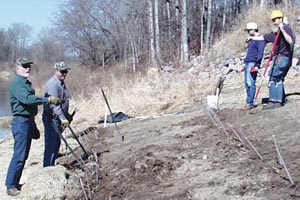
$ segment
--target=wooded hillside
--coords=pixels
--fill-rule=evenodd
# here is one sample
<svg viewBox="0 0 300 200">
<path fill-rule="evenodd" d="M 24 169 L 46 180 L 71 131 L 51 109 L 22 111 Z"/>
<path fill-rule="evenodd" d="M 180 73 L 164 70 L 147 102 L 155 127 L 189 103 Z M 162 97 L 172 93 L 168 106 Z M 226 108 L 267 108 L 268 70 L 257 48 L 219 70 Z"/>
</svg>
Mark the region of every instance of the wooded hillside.
<svg viewBox="0 0 300 200">
<path fill-rule="evenodd" d="M 124 71 L 136 71 L 137 67 L 150 65 L 155 66 L 170 63 L 186 64 L 191 55 L 198 55 L 208 50 L 223 34 L 232 29 L 242 15 L 253 5 L 267 10 L 274 6 L 283 7 L 291 7 L 296 5 L 298 1 L 282 0 L 158 0 L 108 0 L 104 1 L 98 0 L 67 0 L 53 17 L 53 26 L 41 32 L 36 40 L 32 40 L 32 28 L 25 24 L 13 24 L 7 29 L 0 29 L 0 61 L 12 63 L 18 57 L 23 56 L 30 57 L 38 63 L 47 63 L 51 64 L 56 61 L 71 59 L 95 68 L 108 67 L 116 63 L 124 62 Z"/>
</svg>

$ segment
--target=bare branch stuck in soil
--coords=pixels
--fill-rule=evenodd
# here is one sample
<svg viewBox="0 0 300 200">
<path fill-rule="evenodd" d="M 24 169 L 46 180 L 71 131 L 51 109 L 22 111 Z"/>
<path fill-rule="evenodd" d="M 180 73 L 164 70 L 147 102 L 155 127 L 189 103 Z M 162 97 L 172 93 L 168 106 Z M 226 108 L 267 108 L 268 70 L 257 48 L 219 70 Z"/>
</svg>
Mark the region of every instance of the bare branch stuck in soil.
<svg viewBox="0 0 300 200">
<path fill-rule="evenodd" d="M 292 185 L 294 185 L 295 184 L 286 165 L 286 164 L 281 154 L 278 146 L 277 143 L 275 136 L 276 135 L 272 135 L 272 136 L 276 150 L 279 162 L 284 168 L 285 171 L 288 177 L 288 178 Z"/>
<path fill-rule="evenodd" d="M 89 199 L 86 193 L 85 188 L 83 184 L 82 178 L 80 177 L 79 181 L 80 179 L 80 183 L 82 190 L 82 191 L 84 195 L 85 200 L 89 200 Z"/>
<path fill-rule="evenodd" d="M 254 146 L 250 140 L 241 132 L 240 131 L 240 135 L 244 138 L 248 145 L 256 154 L 262 161 L 263 159 L 263 157 L 262 156 Z"/>
</svg>

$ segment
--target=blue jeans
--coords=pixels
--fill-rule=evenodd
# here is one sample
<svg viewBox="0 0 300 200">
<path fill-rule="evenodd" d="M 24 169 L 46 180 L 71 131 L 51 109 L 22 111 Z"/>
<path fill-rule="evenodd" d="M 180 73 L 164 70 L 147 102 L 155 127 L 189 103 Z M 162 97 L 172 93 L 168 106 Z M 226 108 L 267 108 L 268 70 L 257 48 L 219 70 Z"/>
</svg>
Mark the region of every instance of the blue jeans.
<svg viewBox="0 0 300 200">
<path fill-rule="evenodd" d="M 28 118 L 20 116 L 15 116 L 12 121 L 11 126 L 12 124 L 12 132 L 14 139 L 14 150 L 13 154 L 8 170 L 6 178 L 6 183 L 7 188 L 17 188 L 19 184 L 22 173 L 24 166 L 29 154 L 32 138 L 31 134 L 33 130 L 34 124 L 35 123 L 33 118 Z"/>
<path fill-rule="evenodd" d="M 256 82 L 257 72 L 250 72 L 250 68 L 255 66 L 255 63 L 253 62 L 247 62 L 249 63 L 245 63 L 244 80 L 246 92 L 247 94 L 246 103 L 250 105 L 253 105 L 254 101 L 254 99 L 256 91 Z"/>
<path fill-rule="evenodd" d="M 284 83 L 284 79 L 289 69 L 289 57 L 284 56 L 280 56 L 276 59 L 275 55 L 273 58 L 273 63 L 275 62 L 270 72 L 269 92 L 269 101 L 273 102 L 284 103 L 285 101 L 285 94 Z"/>
<path fill-rule="evenodd" d="M 59 119 L 57 118 L 53 118 L 48 115 L 44 113 L 42 118 L 43 120 L 44 128 L 45 132 L 44 141 L 45 145 L 44 154 L 43 166 L 45 167 L 49 166 L 53 166 L 55 165 L 55 161 L 59 152 L 61 141 L 59 134 L 57 132 L 58 130 L 61 134 L 62 132 L 61 123 Z M 56 128 L 52 127 L 55 126 Z"/>
</svg>

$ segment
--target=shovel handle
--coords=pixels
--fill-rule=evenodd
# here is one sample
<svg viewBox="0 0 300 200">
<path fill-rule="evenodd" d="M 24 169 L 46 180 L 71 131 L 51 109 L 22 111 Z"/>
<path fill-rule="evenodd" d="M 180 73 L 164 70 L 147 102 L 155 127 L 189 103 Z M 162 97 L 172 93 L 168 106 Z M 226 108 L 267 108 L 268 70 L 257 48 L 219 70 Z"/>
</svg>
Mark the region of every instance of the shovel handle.
<svg viewBox="0 0 300 200">
<path fill-rule="evenodd" d="M 280 33 L 280 31 L 281 33 L 280 28 L 277 33 L 273 44 L 272 49 L 271 51 L 266 65 L 265 68 L 263 75 L 263 77 L 265 77 L 270 63 L 272 59 L 273 55 L 274 52 L 277 44 L 278 38 L 279 40 Z M 262 80 L 261 83 L 259 86 L 255 96 L 255 99 L 257 99 L 259 94 L 261 90 L 262 84 Z"/>
<path fill-rule="evenodd" d="M 101 87 L 101 91 L 106 104 L 109 110 L 111 116 L 113 117 L 111 108 L 110 107 L 108 101 L 104 92 L 102 88 Z M 116 122 L 114 122 L 115 127 L 118 133 L 121 135 L 119 128 Z M 124 143 L 124 137 L 122 134 L 122 140 Z"/>
</svg>

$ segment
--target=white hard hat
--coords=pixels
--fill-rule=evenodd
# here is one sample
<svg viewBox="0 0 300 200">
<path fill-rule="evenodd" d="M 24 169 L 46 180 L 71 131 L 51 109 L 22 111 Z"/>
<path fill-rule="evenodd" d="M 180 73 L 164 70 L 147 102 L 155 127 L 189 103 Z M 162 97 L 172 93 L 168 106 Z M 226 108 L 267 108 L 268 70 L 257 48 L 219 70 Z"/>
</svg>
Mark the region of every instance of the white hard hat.
<svg viewBox="0 0 300 200">
<path fill-rule="evenodd" d="M 257 30 L 258 28 L 257 24 L 253 22 L 249 22 L 248 24 L 247 22 L 246 30 Z"/>
</svg>

